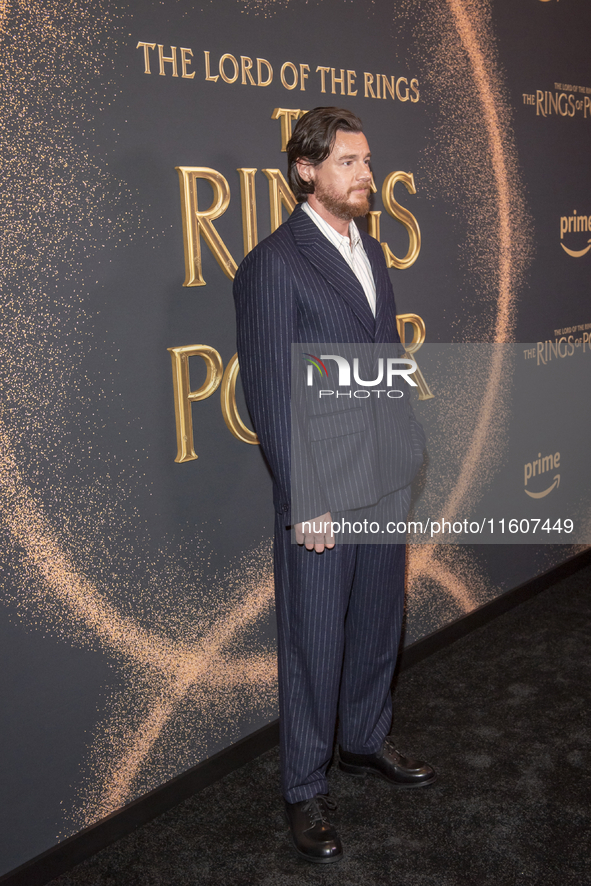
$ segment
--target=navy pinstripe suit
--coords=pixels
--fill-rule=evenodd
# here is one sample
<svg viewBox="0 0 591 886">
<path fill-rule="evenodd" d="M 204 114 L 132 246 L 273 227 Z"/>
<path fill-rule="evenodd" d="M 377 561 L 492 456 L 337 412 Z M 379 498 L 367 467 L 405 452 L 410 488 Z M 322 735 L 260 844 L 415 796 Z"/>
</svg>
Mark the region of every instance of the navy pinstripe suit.
<svg viewBox="0 0 591 886">
<path fill-rule="evenodd" d="M 359 281 L 336 249 L 298 205 L 286 223 L 253 250 L 240 265 L 234 282 L 241 375 L 248 408 L 272 473 L 276 519 L 275 544 L 275 581 L 278 634 L 282 775 L 284 798 L 293 803 L 327 791 L 326 770 L 331 757 L 337 711 L 339 718 L 339 743 L 348 751 L 364 754 L 377 752 L 389 731 L 391 719 L 390 687 L 399 643 L 404 591 L 405 544 L 384 545 L 344 544 L 318 555 L 290 542 L 290 383 L 292 342 L 398 342 L 395 300 L 380 245 L 365 233 L 361 234 L 376 284 L 376 315 L 375 319 Z M 385 489 L 393 518 L 405 520 L 409 497 L 408 487 L 399 490 Z M 306 518 L 311 519 L 331 509 L 327 500 Z M 422 436 L 417 438 L 422 453 Z"/>
</svg>

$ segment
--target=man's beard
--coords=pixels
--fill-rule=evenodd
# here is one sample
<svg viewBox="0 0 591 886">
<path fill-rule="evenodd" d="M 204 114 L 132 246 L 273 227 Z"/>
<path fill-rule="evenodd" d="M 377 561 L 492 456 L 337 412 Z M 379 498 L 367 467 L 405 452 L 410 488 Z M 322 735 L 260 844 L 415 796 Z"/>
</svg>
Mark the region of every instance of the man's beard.
<svg viewBox="0 0 591 886">
<path fill-rule="evenodd" d="M 370 190 L 369 185 L 367 188 L 365 198 L 362 200 L 353 201 L 349 199 L 349 194 L 353 191 L 358 189 L 350 189 L 346 196 L 340 195 L 329 189 L 322 190 L 316 182 L 314 194 L 318 201 L 335 217 L 345 221 L 349 221 L 356 217 L 364 216 L 370 211 L 370 204 L 369 200 Z"/>
</svg>

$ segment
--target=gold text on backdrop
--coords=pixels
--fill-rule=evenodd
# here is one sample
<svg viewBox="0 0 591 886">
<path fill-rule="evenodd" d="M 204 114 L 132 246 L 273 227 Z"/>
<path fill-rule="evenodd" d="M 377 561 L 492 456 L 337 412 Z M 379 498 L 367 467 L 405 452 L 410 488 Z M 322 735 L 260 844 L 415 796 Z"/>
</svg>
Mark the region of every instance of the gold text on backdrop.
<svg viewBox="0 0 591 886">
<path fill-rule="evenodd" d="M 237 355 L 233 356 L 224 370 L 220 353 L 206 344 L 169 348 L 172 362 L 177 444 L 176 462 L 183 463 L 197 458 L 194 448 L 191 403 L 208 398 L 221 386 L 221 409 L 227 427 L 237 439 L 250 444 L 259 443 L 256 434 L 245 425 L 238 412 L 235 391 L 239 369 Z M 237 269 L 237 264 L 213 223 L 225 213 L 231 202 L 230 188 L 227 179 L 218 171 L 209 167 L 192 167 L 180 166 L 175 168 L 179 177 L 185 265 L 184 287 L 206 286 L 202 270 L 201 237 L 209 248 L 225 275 L 233 280 Z M 409 236 L 409 249 L 403 258 L 395 257 L 386 242 L 381 242 L 388 267 L 407 269 L 417 260 L 421 247 L 421 235 L 418 222 L 411 212 L 399 204 L 394 197 L 394 186 L 400 181 L 410 194 L 416 194 L 413 174 L 397 170 L 387 176 L 380 191 L 386 212 L 404 226 Z M 244 255 L 248 254 L 258 243 L 258 235 L 255 176 L 258 170 L 253 167 L 237 168 L 240 184 Z M 297 201 L 280 169 L 267 168 L 261 170 L 268 180 L 271 231 L 275 231 L 283 222 L 283 210 L 292 213 Z M 407 355 L 415 353 L 425 341 L 426 330 L 422 318 L 414 314 L 404 314 L 397 317 L 400 338 L 404 342 L 406 324 L 413 326 L 413 338 L 406 348 Z M 307 112 L 301 109 L 274 108 L 271 116 L 281 125 L 281 150 L 285 151 L 294 123 Z M 191 390 L 188 358 L 193 356 L 199 356 L 206 362 L 207 374 L 204 384 L 196 391 Z M 199 210 L 197 184 L 199 179 L 208 182 L 213 191 L 213 201 L 207 210 Z M 220 60 L 220 73 L 228 83 L 238 78 L 238 65 L 228 56 Z M 367 217 L 368 233 L 380 242 L 380 211 L 370 211 Z M 420 400 L 434 397 L 418 366 L 414 375 L 419 391 Z M 157 45 L 143 44 L 147 74 L 149 72 L 149 50 Z M 251 77 L 247 59 L 241 58 L 244 76 Z M 216 81 L 219 75 L 212 76 L 209 70 L 209 58 L 207 53 L 208 78 Z M 162 61 L 172 63 L 176 56 L 174 52 Z M 372 192 L 378 191 L 372 180 Z M 230 60 L 230 67 L 224 66 Z"/>
<path fill-rule="evenodd" d="M 216 170 L 206 167 L 184 167 L 176 167 L 179 176 L 185 263 L 185 275 L 184 286 L 206 286 L 202 271 L 200 236 L 204 239 L 226 276 L 233 280 L 237 265 L 213 223 L 225 213 L 230 204 L 230 189 L 227 179 Z M 386 242 L 381 242 L 388 267 L 407 269 L 418 259 L 421 246 L 421 235 L 418 221 L 411 212 L 399 204 L 394 197 L 394 188 L 397 182 L 403 183 L 409 193 L 417 194 L 413 174 L 402 171 L 389 173 L 383 184 L 381 193 L 384 206 L 388 214 L 404 226 L 409 236 L 409 249 L 402 259 L 394 255 Z M 256 192 L 255 182 L 256 168 L 237 168 L 240 179 L 244 250 L 246 255 L 257 243 Z M 298 203 L 280 169 L 261 169 L 269 183 L 269 192 L 271 231 L 275 231 L 281 224 L 283 207 L 290 214 Z M 214 193 L 212 204 L 205 210 L 200 210 L 198 204 L 197 179 L 209 181 Z M 368 233 L 380 241 L 380 211 L 371 211 L 368 215 Z M 282 122 L 294 119 L 283 116 Z"/>
<path fill-rule="evenodd" d="M 177 443 L 177 454 L 174 462 L 181 463 L 197 459 L 194 443 L 191 403 L 210 397 L 221 385 L 221 409 L 224 420 L 228 428 L 237 439 L 248 444 L 258 444 L 258 439 L 255 433 L 244 424 L 238 412 L 235 391 L 239 367 L 236 353 L 229 361 L 224 372 L 221 356 L 216 349 L 207 345 L 197 345 L 167 348 L 171 354 Z M 189 357 L 201 356 L 206 365 L 206 378 L 202 386 L 196 391 L 191 391 Z"/>
<path fill-rule="evenodd" d="M 227 277 L 233 279 L 238 267 L 212 222 L 225 213 L 230 201 L 230 192 L 228 183 L 222 174 L 208 167 L 176 167 L 179 176 L 186 277 L 183 286 L 200 286 L 207 285 L 202 275 L 202 269 L 200 239 L 201 234 Z M 207 180 L 213 189 L 214 199 L 209 209 L 198 211 L 197 182 L 198 178 Z"/>
<path fill-rule="evenodd" d="M 424 321 L 420 316 L 413 313 L 399 314 L 396 318 L 398 333 L 401 341 L 405 346 L 406 355 L 410 357 L 416 353 L 425 341 L 426 335 L 426 329 Z M 434 397 L 418 365 L 412 376 L 416 383 L 419 391 L 419 400 L 426 400 Z M 406 343 L 405 336 L 405 328 L 407 324 L 411 325 L 413 330 L 413 336 L 410 343 Z"/>
<path fill-rule="evenodd" d="M 198 457 L 194 450 L 193 431 L 191 408 L 191 403 L 209 397 L 218 387 L 222 378 L 223 366 L 221 358 L 217 350 L 206 345 L 194 345 L 181 347 L 168 348 L 172 361 L 174 398 L 177 438 L 177 455 L 174 461 L 181 462 L 192 460 Z M 190 356 L 201 356 L 206 363 L 207 371 L 205 382 L 197 391 L 191 391 L 189 371 L 189 360 Z"/>
<path fill-rule="evenodd" d="M 233 354 L 224 371 L 221 356 L 217 350 L 207 345 L 193 345 L 167 349 L 171 353 L 177 444 L 176 462 L 181 463 L 193 460 L 198 457 L 194 449 L 194 441 L 191 403 L 210 397 L 221 386 L 221 409 L 226 426 L 237 439 L 248 444 L 259 444 L 255 433 L 246 426 L 239 414 L 236 401 L 236 386 L 239 370 L 237 354 Z M 418 314 L 397 314 L 397 326 L 401 341 L 405 343 L 405 329 L 408 324 L 413 328 L 412 340 L 405 344 L 406 355 L 415 354 L 425 341 L 426 329 L 423 319 Z M 197 391 L 191 391 L 189 358 L 194 356 L 200 356 L 206 363 L 207 373 L 204 383 Z M 418 365 L 412 376 L 418 388 L 419 400 L 430 399 L 434 397 Z"/>
<path fill-rule="evenodd" d="M 360 92 L 357 80 L 362 76 L 354 70 L 321 65 L 316 66 L 301 62 L 295 63 L 288 60 L 280 65 L 279 79 L 283 87 L 289 91 L 296 89 L 306 91 L 307 86 L 323 94 L 357 96 Z M 273 83 L 275 74 L 273 66 L 267 59 L 240 55 L 239 59 L 231 53 L 223 53 L 217 61 L 217 72 L 209 50 L 203 50 L 204 58 L 203 80 L 209 83 L 245 86 L 266 87 Z M 381 73 L 363 72 L 363 98 L 390 100 L 417 103 L 420 99 L 418 78 L 398 77 Z M 170 46 L 170 55 L 164 56 L 164 45 L 153 42 L 140 41 L 135 48 L 143 50 L 144 74 L 152 75 L 151 62 L 156 60 L 149 55 L 156 50 L 160 76 L 178 77 L 178 65 L 177 46 Z M 181 78 L 194 79 L 196 72 L 188 73 L 188 66 L 193 64 L 193 49 L 180 47 Z M 168 70 L 165 63 L 171 66 Z"/>
</svg>

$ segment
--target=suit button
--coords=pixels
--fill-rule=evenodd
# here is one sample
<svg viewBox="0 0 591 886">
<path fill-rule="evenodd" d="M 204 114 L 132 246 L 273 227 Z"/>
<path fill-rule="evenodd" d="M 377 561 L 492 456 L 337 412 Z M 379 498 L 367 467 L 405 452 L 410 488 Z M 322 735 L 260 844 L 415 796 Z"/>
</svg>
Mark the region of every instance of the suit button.
<svg viewBox="0 0 591 886">
<path fill-rule="evenodd" d="M 289 511 L 289 505 L 285 504 L 282 506 L 282 510 L 285 514 L 286 513 Z"/>
</svg>

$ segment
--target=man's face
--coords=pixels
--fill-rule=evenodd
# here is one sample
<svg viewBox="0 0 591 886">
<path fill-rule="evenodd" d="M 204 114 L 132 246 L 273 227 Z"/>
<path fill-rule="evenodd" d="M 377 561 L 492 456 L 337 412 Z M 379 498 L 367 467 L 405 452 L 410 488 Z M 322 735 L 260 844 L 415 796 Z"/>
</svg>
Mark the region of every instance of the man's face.
<svg viewBox="0 0 591 886">
<path fill-rule="evenodd" d="M 348 221 L 355 217 L 366 215 L 371 207 L 369 202 L 371 178 L 369 146 L 365 134 L 337 131 L 333 148 L 327 159 L 317 166 L 308 165 L 304 161 L 298 164 L 301 175 L 314 183 L 314 195 L 326 210 L 337 218 Z"/>
</svg>

